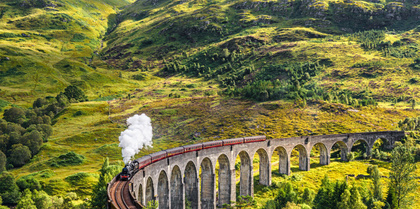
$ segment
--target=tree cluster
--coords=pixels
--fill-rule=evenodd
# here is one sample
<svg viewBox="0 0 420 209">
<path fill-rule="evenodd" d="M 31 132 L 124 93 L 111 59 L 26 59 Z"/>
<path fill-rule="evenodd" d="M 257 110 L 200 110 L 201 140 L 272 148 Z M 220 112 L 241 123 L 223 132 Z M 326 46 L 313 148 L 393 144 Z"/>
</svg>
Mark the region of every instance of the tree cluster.
<svg viewBox="0 0 420 209">
<path fill-rule="evenodd" d="M 69 101 L 76 102 L 81 101 L 85 101 L 86 97 L 83 92 L 77 86 L 68 86 L 63 93 L 61 93 L 55 97 L 51 97 L 39 98 L 33 102 L 32 108 L 26 109 L 15 106 L 5 110 L 2 119 L 0 119 L 0 173 L 7 168 L 19 167 L 22 166 L 30 160 L 32 156 L 36 155 L 40 150 L 43 143 L 47 141 L 53 130 L 51 126 L 53 118 L 62 110 L 69 105 Z"/>
<path fill-rule="evenodd" d="M 4 209 L 3 208 L 2 204 L 11 206 L 12 205 L 16 206 L 17 209 L 40 209 L 63 208 L 69 209 L 75 207 L 71 201 L 78 198 L 76 194 L 71 192 L 63 197 L 59 196 L 49 196 L 46 192 L 42 190 L 40 182 L 31 176 L 26 176 L 19 178 L 16 182 L 14 177 L 8 172 L 3 172 L 0 176 L 0 201 L 0 209 Z"/>
<path fill-rule="evenodd" d="M 368 50 L 377 50 L 382 52 L 384 56 L 389 57 L 387 56 L 392 56 L 398 58 L 406 58 L 417 57 L 418 45 L 409 41 L 402 39 L 403 40 L 398 40 L 393 43 L 389 41 L 385 41 L 385 31 L 381 30 L 370 30 L 356 33 L 351 35 L 351 38 L 356 39 L 360 43 L 362 47 Z"/>
</svg>

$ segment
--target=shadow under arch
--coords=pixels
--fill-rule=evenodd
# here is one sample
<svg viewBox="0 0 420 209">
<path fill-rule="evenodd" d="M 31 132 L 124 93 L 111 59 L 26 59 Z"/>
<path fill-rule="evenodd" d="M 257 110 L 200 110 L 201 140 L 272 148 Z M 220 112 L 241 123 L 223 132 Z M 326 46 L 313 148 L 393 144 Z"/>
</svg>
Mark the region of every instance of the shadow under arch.
<svg viewBox="0 0 420 209">
<path fill-rule="evenodd" d="M 272 160 L 274 155 L 277 152 L 279 163 L 278 168 L 278 172 L 279 174 L 283 174 L 290 175 L 290 160 L 286 150 L 284 147 L 278 146 L 280 147 L 276 147 L 271 157 Z"/>
<path fill-rule="evenodd" d="M 361 154 L 358 157 L 366 158 L 370 156 L 371 154 L 371 147 L 369 146 L 369 142 L 365 139 L 358 139 L 354 141 L 350 148 L 351 152 L 356 152 Z M 366 156 L 364 156 L 363 152 L 366 153 Z"/>
<path fill-rule="evenodd" d="M 259 158 L 259 184 L 267 186 L 270 186 L 270 175 L 269 177 L 270 171 L 270 161 L 266 150 L 261 148 L 259 149 L 258 149 L 254 156 L 258 154 Z"/>
<path fill-rule="evenodd" d="M 347 157 L 348 151 L 349 150 L 346 144 L 342 141 L 339 141 L 335 142 L 331 148 L 330 155 L 330 157 L 332 157 L 332 153 L 335 146 L 336 148 L 338 145 L 338 149 L 340 149 L 340 153 L 341 161 L 348 161 Z"/>
<path fill-rule="evenodd" d="M 171 209 L 183 209 L 183 192 L 182 177 L 180 169 L 178 166 L 174 166 L 171 173 L 170 187 L 171 201 Z"/>
<path fill-rule="evenodd" d="M 166 172 L 162 170 L 160 173 L 158 180 L 158 195 L 159 209 L 165 209 L 169 208 L 169 193 L 168 178 Z"/>
<path fill-rule="evenodd" d="M 201 209 L 213 209 L 214 207 L 214 199 L 215 175 L 213 171 L 213 168 L 212 163 L 210 159 L 206 157 L 207 158 L 204 158 L 201 164 Z"/>
<path fill-rule="evenodd" d="M 228 157 L 224 154 L 223 154 L 219 156 L 217 161 L 219 165 L 218 174 L 218 200 L 217 204 L 220 208 L 223 204 L 230 204 L 231 192 L 231 176 L 230 163 Z"/>
<path fill-rule="evenodd" d="M 305 171 L 309 171 L 310 167 L 309 162 L 310 164 L 310 160 L 306 149 L 303 145 L 299 144 L 292 149 L 292 152 L 293 152 L 296 148 L 299 154 L 299 170 Z M 290 156 L 292 156 L 292 153 L 291 154 L 290 152 Z"/>
<path fill-rule="evenodd" d="M 330 159 L 328 151 L 326 145 L 321 142 L 319 142 L 312 146 L 310 154 L 311 153 L 312 156 L 312 152 L 313 154 L 315 150 L 317 150 L 319 151 L 319 164 L 322 165 L 328 165 L 330 163 Z"/>
<path fill-rule="evenodd" d="M 146 184 L 146 193 L 145 200 L 145 204 L 146 206 L 149 201 L 155 200 L 155 196 L 154 192 L 153 181 L 151 177 L 149 177 Z"/>
<path fill-rule="evenodd" d="M 373 149 L 388 150 L 386 151 L 392 150 L 393 146 L 390 141 L 390 140 L 387 139 L 383 137 L 381 137 L 373 141 Z"/>
<path fill-rule="evenodd" d="M 198 179 L 197 170 L 195 164 L 191 161 L 189 161 L 186 166 L 184 174 L 185 192 L 185 196 L 186 204 L 188 201 L 192 209 L 194 209 L 198 208 L 198 196 L 199 192 L 198 187 Z"/>
<path fill-rule="evenodd" d="M 252 162 L 249 155 L 246 151 L 241 151 L 238 155 L 240 159 L 240 180 L 239 195 L 242 196 L 251 196 L 252 194 L 252 185 L 253 181 L 252 170 Z"/>
</svg>

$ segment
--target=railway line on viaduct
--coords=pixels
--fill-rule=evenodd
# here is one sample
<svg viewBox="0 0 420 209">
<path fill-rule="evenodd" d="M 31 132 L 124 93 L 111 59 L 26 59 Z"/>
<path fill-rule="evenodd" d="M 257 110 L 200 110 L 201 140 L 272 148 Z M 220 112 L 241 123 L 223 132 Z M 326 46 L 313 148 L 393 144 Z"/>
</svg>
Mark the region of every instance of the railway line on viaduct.
<svg viewBox="0 0 420 209">
<path fill-rule="evenodd" d="M 387 148 L 392 149 L 396 141 L 400 141 L 406 134 L 402 131 L 385 131 L 383 132 L 371 132 L 297 137 L 276 139 L 270 139 L 263 141 L 216 147 L 175 155 L 153 163 L 137 171 L 129 181 L 119 181 L 117 175 L 108 185 L 108 208 L 140 208 L 151 200 L 158 200 L 160 209 L 184 209 L 187 200 L 193 209 L 212 209 L 236 200 L 236 187 L 235 160 L 239 155 L 240 161 L 240 168 L 239 195 L 245 196 L 249 195 L 253 196 L 254 187 L 253 174 L 253 157 L 259 155 L 259 184 L 271 186 L 271 156 L 275 154 L 279 155 L 279 174 L 291 175 L 290 162 L 292 150 L 297 149 L 299 153 L 299 170 L 310 171 L 310 152 L 317 145 L 320 152 L 320 164 L 327 166 L 330 162 L 330 154 L 333 146 L 337 144 L 341 150 L 341 160 L 347 161 L 346 157 L 355 143 L 360 140 L 367 144 L 366 152 L 369 156 L 376 140 L 381 139 Z M 218 174 L 216 180 L 216 163 L 219 163 Z M 218 182 L 218 188 L 215 187 Z"/>
</svg>

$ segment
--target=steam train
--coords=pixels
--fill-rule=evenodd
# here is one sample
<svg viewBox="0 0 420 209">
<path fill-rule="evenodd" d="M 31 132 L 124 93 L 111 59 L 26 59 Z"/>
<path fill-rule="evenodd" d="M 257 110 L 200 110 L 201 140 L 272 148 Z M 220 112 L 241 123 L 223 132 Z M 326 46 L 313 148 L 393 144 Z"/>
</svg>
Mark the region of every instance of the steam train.
<svg viewBox="0 0 420 209">
<path fill-rule="evenodd" d="M 257 142 L 266 140 L 266 136 L 251 136 L 253 137 L 236 138 L 223 140 L 213 141 L 178 147 L 161 151 L 148 155 L 142 157 L 137 159 L 132 162 L 130 161 L 122 170 L 120 177 L 121 180 L 130 180 L 131 176 L 135 174 L 139 170 L 153 163 L 167 158 L 185 153 L 202 150 L 203 149 L 207 149 L 216 147 L 227 146 L 238 144 Z"/>
<path fill-rule="evenodd" d="M 137 169 L 138 165 L 138 162 L 136 160 L 133 162 L 129 161 L 122 170 L 122 172 L 120 174 L 120 179 L 123 180 L 130 180 L 132 175 L 133 174 L 134 174 Z"/>
</svg>

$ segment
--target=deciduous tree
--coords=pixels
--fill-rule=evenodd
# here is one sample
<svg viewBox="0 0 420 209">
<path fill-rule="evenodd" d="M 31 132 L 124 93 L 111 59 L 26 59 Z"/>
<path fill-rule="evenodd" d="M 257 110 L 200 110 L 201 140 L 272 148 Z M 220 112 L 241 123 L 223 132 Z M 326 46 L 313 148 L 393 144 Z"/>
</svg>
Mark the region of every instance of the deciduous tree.
<svg viewBox="0 0 420 209">
<path fill-rule="evenodd" d="M 27 188 L 24 192 L 22 197 L 18 203 L 16 209 L 37 209 L 35 205 L 35 203 L 32 199 L 32 194 L 30 190 L 28 189 Z"/>
<path fill-rule="evenodd" d="M 20 124 L 21 124 L 24 122 L 25 118 L 25 112 L 21 108 L 13 107 L 12 108 L 5 110 L 3 115 L 3 119 L 9 122 Z"/>
<path fill-rule="evenodd" d="M 87 101 L 87 98 L 82 90 L 76 86 L 72 85 L 67 87 L 66 88 L 63 94 L 71 101 L 72 99 L 77 102 L 80 102 Z"/>
<path fill-rule="evenodd" d="M 20 198 L 20 195 L 18 186 L 16 185 L 14 177 L 9 173 L 7 172 L 3 172 L 0 176 L 0 196 L 2 197 L 3 201 L 3 203 L 10 204 L 17 204 Z"/>
<path fill-rule="evenodd" d="M 396 146 L 392 151 L 392 163 L 390 175 L 390 188 L 394 188 L 394 196 L 397 208 L 407 208 L 412 199 L 410 195 L 412 193 L 416 190 L 417 186 L 417 182 L 414 177 L 414 173 L 416 169 L 415 159 L 412 153 L 412 147 L 408 143 Z"/>
<path fill-rule="evenodd" d="M 17 167 L 22 166 L 31 159 L 31 152 L 29 148 L 28 147 L 21 144 L 16 144 L 12 146 L 12 149 L 10 153 L 9 160 L 13 165 L 13 166 Z"/>
</svg>

